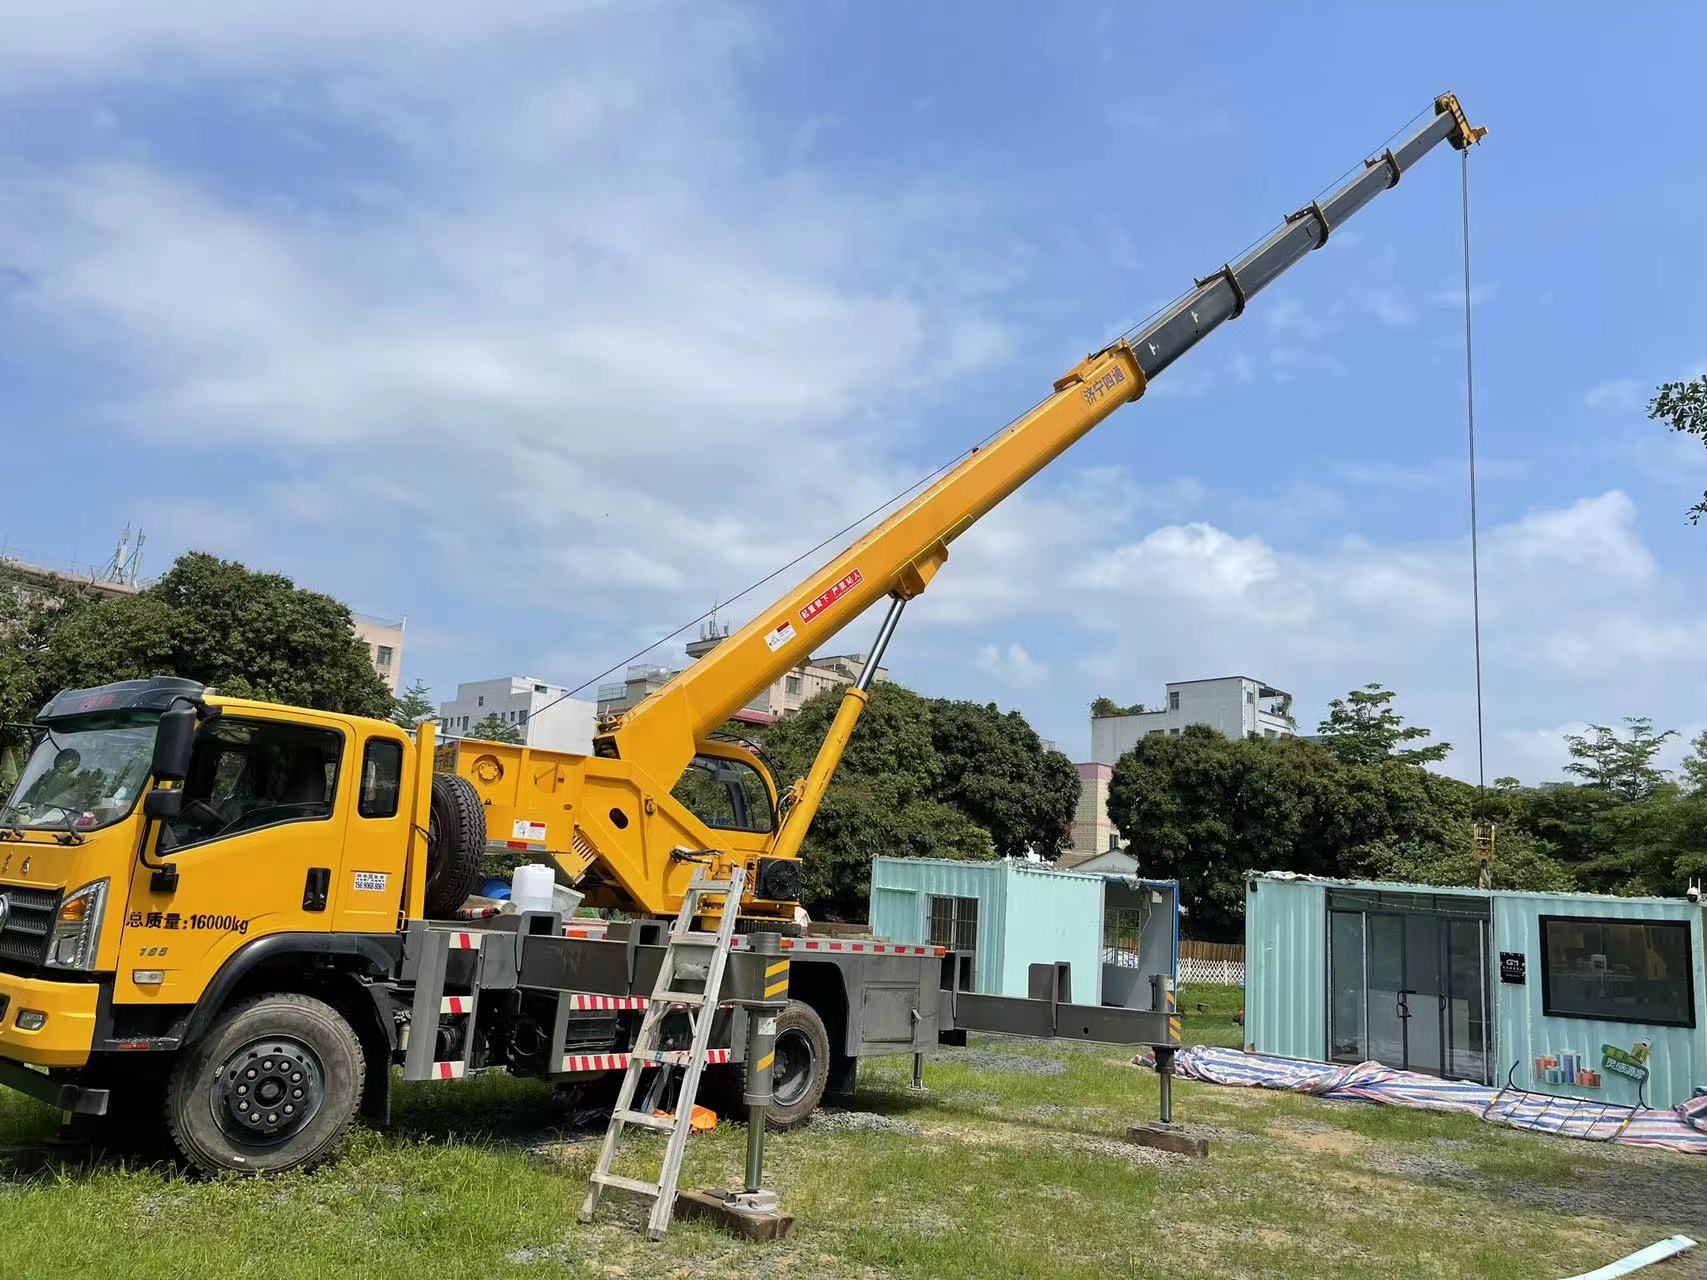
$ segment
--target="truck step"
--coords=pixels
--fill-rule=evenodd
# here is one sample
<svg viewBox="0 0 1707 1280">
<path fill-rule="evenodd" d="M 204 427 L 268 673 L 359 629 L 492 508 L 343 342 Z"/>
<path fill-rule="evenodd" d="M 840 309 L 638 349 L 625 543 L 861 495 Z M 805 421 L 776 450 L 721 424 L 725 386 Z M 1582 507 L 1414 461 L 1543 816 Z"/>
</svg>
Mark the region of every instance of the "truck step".
<svg viewBox="0 0 1707 1280">
<path fill-rule="evenodd" d="M 600 1185 L 613 1187 L 633 1193 L 655 1199 L 660 1195 L 660 1189 L 657 1185 L 641 1180 L 608 1173 L 594 1172 L 591 1176 L 592 1180 Z"/>
<path fill-rule="evenodd" d="M 698 1007 L 704 1004 L 705 997 L 704 993 L 672 991 L 657 992 L 651 998 L 653 1002 L 668 1005 L 681 1005 L 689 1007 Z"/>
<path fill-rule="evenodd" d="M 719 937 L 715 933 L 695 931 L 670 932 L 669 941 L 672 945 L 683 946 L 694 946 L 717 947 L 719 943 Z"/>
<path fill-rule="evenodd" d="M 633 1110 L 618 1110 L 612 1114 L 624 1123 L 663 1132 L 671 1132 L 676 1124 L 674 1117 L 664 1117 Z"/>
</svg>

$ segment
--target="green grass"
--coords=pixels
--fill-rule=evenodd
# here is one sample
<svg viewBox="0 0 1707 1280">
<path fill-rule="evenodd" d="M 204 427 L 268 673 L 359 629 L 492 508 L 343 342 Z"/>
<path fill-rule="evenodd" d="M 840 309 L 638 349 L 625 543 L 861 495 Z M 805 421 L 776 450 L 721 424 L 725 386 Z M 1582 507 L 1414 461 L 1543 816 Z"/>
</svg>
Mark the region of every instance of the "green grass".
<svg viewBox="0 0 1707 1280">
<path fill-rule="evenodd" d="M 1176 1119 L 1206 1131 L 1213 1147 L 1206 1161 L 1163 1156 L 1122 1142 L 1125 1125 L 1156 1116 L 1156 1079 L 1117 1047 L 1043 1044 L 976 1037 L 970 1054 L 947 1051 L 927 1063 L 925 1092 L 910 1090 L 908 1059 L 867 1062 L 853 1106 L 865 1127 L 809 1128 L 770 1139 L 766 1174 L 800 1224 L 795 1240 L 775 1245 L 749 1245 L 706 1225 L 679 1221 L 661 1246 L 646 1243 L 636 1202 L 613 1192 L 593 1227 L 575 1223 L 597 1134 L 559 1134 L 543 1086 L 496 1077 L 445 1085 L 399 1086 L 394 1129 L 358 1133 L 341 1158 L 317 1173 L 258 1182 L 188 1180 L 162 1168 L 95 1167 L 0 1180 L 0 1276 L 203 1276 L 311 1277 L 534 1276 L 538 1275 L 792 1277 L 941 1276 L 1563 1276 L 1589 1269 L 1660 1237 L 1707 1223 L 1707 1161 L 1516 1134 L 1467 1119 L 1179 1082 Z M 727 1186 L 741 1177 L 744 1130 L 727 1123 L 690 1143 L 683 1185 Z M 1182 998 L 1190 1041 L 1231 1028 L 1238 995 L 1199 987 Z M 0 1100 L 0 1144 L 31 1142 L 52 1133 L 54 1115 L 9 1094 Z M 626 1149 L 618 1171 L 651 1174 L 660 1139 L 637 1137 Z"/>
</svg>

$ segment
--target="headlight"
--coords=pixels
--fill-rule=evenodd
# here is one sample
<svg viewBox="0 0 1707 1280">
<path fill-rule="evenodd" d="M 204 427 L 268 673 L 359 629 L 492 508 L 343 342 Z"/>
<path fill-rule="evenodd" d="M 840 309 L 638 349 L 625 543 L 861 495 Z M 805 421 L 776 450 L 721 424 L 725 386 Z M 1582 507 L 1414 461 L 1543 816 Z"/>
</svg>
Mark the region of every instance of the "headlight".
<svg viewBox="0 0 1707 1280">
<path fill-rule="evenodd" d="M 88 968 L 93 962 L 98 945 L 109 881 L 105 877 L 82 887 L 65 897 L 56 914 L 46 962 L 49 967 L 76 969 Z"/>
</svg>

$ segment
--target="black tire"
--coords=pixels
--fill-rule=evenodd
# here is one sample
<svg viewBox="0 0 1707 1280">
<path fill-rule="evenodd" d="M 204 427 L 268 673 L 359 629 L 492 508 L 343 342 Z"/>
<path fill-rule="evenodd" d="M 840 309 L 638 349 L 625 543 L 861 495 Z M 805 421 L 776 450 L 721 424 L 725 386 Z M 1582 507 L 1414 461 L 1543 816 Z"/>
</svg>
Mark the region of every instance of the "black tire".
<svg viewBox="0 0 1707 1280">
<path fill-rule="evenodd" d="M 773 1069 L 773 1103 L 767 1114 L 768 1128 L 779 1131 L 791 1129 L 805 1123 L 822 1099 L 828 1083 L 831 1065 L 830 1040 L 823 1021 L 812 1007 L 798 1001 L 790 1001 L 778 1018 L 775 1063 Z"/>
<path fill-rule="evenodd" d="M 427 876 L 424 904 L 428 919 L 453 919 L 477 885 L 486 851 L 485 812 L 478 793 L 468 780 L 457 775 L 435 773 L 432 786 L 428 843 Z"/>
<path fill-rule="evenodd" d="M 330 1005 L 305 995 L 265 994 L 237 1005 L 219 1017 L 206 1036 L 178 1056 L 166 1089 L 166 1121 L 174 1146 L 188 1164 L 204 1173 L 271 1173 L 314 1167 L 333 1152 L 353 1125 L 362 1094 L 366 1065 L 356 1030 Z"/>
</svg>

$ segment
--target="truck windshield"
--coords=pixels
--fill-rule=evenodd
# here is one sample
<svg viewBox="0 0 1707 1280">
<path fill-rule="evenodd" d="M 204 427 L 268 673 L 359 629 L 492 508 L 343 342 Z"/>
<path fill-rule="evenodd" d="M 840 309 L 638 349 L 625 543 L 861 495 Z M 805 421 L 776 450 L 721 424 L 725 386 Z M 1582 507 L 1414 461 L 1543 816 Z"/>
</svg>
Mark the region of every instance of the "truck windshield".
<svg viewBox="0 0 1707 1280">
<path fill-rule="evenodd" d="M 149 774 L 158 717 L 129 715 L 121 718 L 88 717 L 44 727 L 0 816 L 0 826 L 28 830 L 67 829 L 86 833 L 127 817 Z"/>
</svg>

